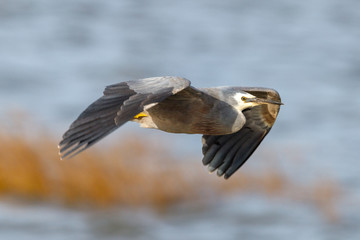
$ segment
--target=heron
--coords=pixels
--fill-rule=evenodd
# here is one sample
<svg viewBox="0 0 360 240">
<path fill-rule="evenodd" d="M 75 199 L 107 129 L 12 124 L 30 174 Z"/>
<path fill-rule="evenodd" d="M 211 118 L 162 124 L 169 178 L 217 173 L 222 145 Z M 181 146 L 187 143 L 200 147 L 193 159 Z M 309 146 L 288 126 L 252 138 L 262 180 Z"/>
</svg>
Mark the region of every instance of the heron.
<svg viewBox="0 0 360 240">
<path fill-rule="evenodd" d="M 122 82 L 107 86 L 103 92 L 103 96 L 96 100 L 83 111 L 64 134 L 59 144 L 59 152 L 61 159 L 72 157 L 88 148 L 127 122 L 132 121 L 139 123 L 140 127 L 156 129 L 171 133 L 202 134 L 202 140 L 203 164 L 208 166 L 210 172 L 217 170 L 217 175 L 227 179 L 243 165 L 256 149 L 271 129 L 276 119 L 282 103 L 277 91 L 269 88 L 251 87 L 231 87 L 227 86 L 207 88 L 196 88 L 192 86 L 190 81 L 181 77 L 165 76 L 140 79 Z"/>
</svg>

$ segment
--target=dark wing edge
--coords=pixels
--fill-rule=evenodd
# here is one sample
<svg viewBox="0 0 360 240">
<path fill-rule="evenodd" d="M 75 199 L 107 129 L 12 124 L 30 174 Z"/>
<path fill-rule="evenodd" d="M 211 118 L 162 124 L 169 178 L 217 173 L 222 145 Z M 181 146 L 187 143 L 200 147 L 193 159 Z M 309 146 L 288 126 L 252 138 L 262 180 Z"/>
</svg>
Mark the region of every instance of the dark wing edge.
<svg viewBox="0 0 360 240">
<path fill-rule="evenodd" d="M 112 85 L 106 87 L 103 93 L 104 95 L 87 107 L 71 125 L 68 130 L 64 133 L 63 138 L 59 144 L 59 154 L 62 159 L 72 157 L 83 151 L 100 140 L 144 110 L 144 107 L 150 104 L 155 104 L 162 101 L 168 97 L 190 86 L 190 81 L 180 77 L 167 77 L 160 77 L 148 78 L 124 82 Z"/>
<path fill-rule="evenodd" d="M 225 180 L 232 176 L 247 160 L 257 148 L 264 138 L 269 132 L 275 122 L 277 116 L 280 109 L 280 105 L 270 104 L 261 105 L 242 111 L 246 119 L 245 125 L 237 132 L 227 135 L 204 135 L 202 139 L 203 143 L 203 164 L 208 166 L 210 172 L 217 170 L 217 176 L 224 176 Z M 268 99 L 276 101 L 281 101 L 279 94 L 274 89 L 256 88 L 242 88 L 242 90 L 248 92 L 254 96 Z"/>
</svg>

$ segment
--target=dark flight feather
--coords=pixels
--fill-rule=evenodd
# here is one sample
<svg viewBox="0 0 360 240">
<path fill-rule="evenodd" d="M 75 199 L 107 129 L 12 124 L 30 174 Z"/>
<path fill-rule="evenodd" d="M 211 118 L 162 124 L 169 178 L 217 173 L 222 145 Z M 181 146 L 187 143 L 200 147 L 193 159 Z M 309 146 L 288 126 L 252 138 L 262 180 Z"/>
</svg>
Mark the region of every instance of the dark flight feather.
<svg viewBox="0 0 360 240">
<path fill-rule="evenodd" d="M 178 77 L 157 77 L 118 83 L 105 88 L 104 95 L 87 107 L 71 125 L 69 129 L 63 136 L 63 138 L 59 145 L 61 158 L 71 157 L 77 154 L 91 146 L 104 137 L 134 117 L 134 116 L 143 111 L 145 106 L 149 104 L 161 102 L 168 97 L 186 88 L 190 85 L 190 81 L 186 79 Z"/>
<path fill-rule="evenodd" d="M 213 171 L 217 169 L 217 174 L 220 176 L 224 175 L 225 179 L 227 179 L 236 171 L 241 167 L 257 148 L 263 139 L 271 129 L 275 121 L 280 108 L 280 105 L 270 104 L 264 104 L 242 111 L 246 119 L 245 125 L 237 132 L 232 134 L 219 136 L 207 135 L 203 135 L 203 152 L 204 156 L 203 161 L 203 165 L 209 165 L 209 170 Z M 242 88 L 241 90 L 245 91 L 257 97 L 281 102 L 280 96 L 275 90 L 263 88 Z"/>
</svg>

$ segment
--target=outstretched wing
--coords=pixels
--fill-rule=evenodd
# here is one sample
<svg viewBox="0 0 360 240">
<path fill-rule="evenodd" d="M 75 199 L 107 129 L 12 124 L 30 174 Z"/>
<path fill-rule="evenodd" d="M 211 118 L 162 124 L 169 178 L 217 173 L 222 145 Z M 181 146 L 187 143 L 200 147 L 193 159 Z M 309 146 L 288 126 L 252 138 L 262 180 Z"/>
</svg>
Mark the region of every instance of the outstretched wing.
<svg viewBox="0 0 360 240">
<path fill-rule="evenodd" d="M 190 81 L 186 79 L 178 77 L 156 77 L 123 82 L 106 87 L 103 93 L 104 95 L 87 107 L 71 125 L 69 129 L 65 133 L 62 140 L 59 144 L 60 154 L 62 158 L 74 156 L 92 145 L 125 123 L 144 110 L 144 107 L 150 104 L 155 104 L 162 101 L 168 97 L 190 86 Z"/>
<path fill-rule="evenodd" d="M 242 129 L 235 133 L 227 135 L 203 135 L 203 152 L 204 156 L 203 160 L 203 164 L 208 166 L 210 171 L 215 171 L 217 168 L 217 175 L 220 176 L 224 175 L 224 178 L 227 179 L 236 171 L 241 167 L 252 154 L 273 126 L 281 106 L 273 104 L 264 104 L 242 111 L 246 118 L 246 122 Z M 279 94 L 274 89 L 256 88 L 242 88 L 242 90 L 260 98 L 268 99 L 281 102 Z"/>
</svg>

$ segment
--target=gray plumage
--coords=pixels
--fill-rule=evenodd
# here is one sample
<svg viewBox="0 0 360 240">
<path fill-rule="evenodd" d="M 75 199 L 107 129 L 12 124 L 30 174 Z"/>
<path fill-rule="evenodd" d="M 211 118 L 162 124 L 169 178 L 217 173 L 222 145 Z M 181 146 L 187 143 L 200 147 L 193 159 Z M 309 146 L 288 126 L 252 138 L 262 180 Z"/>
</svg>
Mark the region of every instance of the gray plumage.
<svg viewBox="0 0 360 240">
<path fill-rule="evenodd" d="M 229 178 L 250 157 L 262 140 L 270 130 L 274 123 L 282 103 L 279 95 L 275 90 L 264 88 L 222 87 L 198 89 L 191 86 L 189 80 L 178 77 L 155 77 L 118 83 L 105 88 L 104 95 L 89 106 L 71 125 L 59 145 L 61 158 L 71 157 L 86 149 L 128 121 L 134 121 L 140 123 L 141 127 L 159 129 L 167 132 L 176 133 L 203 134 L 203 164 L 208 165 L 211 172 L 217 169 L 217 174 Z"/>
</svg>

